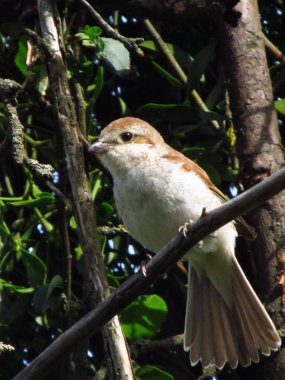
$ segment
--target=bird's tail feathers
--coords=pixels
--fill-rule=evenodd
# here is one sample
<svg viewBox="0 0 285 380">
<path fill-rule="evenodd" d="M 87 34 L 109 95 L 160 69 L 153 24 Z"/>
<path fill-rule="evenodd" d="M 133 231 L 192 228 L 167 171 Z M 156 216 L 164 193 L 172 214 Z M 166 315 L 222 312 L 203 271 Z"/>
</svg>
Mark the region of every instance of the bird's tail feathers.
<svg viewBox="0 0 285 380">
<path fill-rule="evenodd" d="M 232 307 L 228 306 L 221 295 L 206 276 L 198 276 L 194 268 L 189 268 L 189 285 L 185 326 L 184 341 L 184 349 L 189 352 L 191 364 L 195 365 L 200 360 L 204 368 L 214 363 L 220 369 L 228 362 L 232 369 L 237 367 L 238 363 L 244 367 L 248 366 L 253 362 L 259 362 L 259 352 L 265 355 L 270 355 L 271 351 L 277 350 L 281 344 L 280 338 L 271 319 L 246 278 L 235 257 L 233 257 L 232 268 L 233 273 L 232 284 Z"/>
</svg>

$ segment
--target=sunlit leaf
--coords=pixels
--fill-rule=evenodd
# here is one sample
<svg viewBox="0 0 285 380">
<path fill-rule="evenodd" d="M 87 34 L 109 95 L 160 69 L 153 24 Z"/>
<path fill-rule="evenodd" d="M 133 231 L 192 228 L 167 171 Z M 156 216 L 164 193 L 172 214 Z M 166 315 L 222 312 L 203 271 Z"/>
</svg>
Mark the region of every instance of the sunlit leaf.
<svg viewBox="0 0 285 380">
<path fill-rule="evenodd" d="M 45 205 L 49 205 L 54 203 L 56 201 L 55 200 L 54 196 L 48 193 L 45 193 L 43 194 L 37 198 L 33 199 L 28 199 L 17 201 L 11 202 L 7 202 L 7 204 L 8 204 L 15 207 L 23 206 L 26 207 L 33 207 Z"/>
<path fill-rule="evenodd" d="M 90 47 L 97 47 L 99 43 L 100 45 L 101 43 L 99 36 L 100 36 L 102 31 L 100 27 L 94 26 L 85 26 L 80 32 L 76 34 L 76 38 L 77 37 L 82 40 L 82 44 L 85 46 Z"/>
<path fill-rule="evenodd" d="M 74 216 L 71 216 L 70 221 L 69 219 L 69 224 L 72 229 L 76 229 L 77 227 L 76 221 Z"/>
<path fill-rule="evenodd" d="M 279 100 L 274 103 L 275 105 L 276 110 L 283 115 L 285 115 L 285 99 L 280 99 L 282 100 Z"/>
<path fill-rule="evenodd" d="M 8 289 L 11 292 L 24 294 L 28 294 L 34 292 L 34 288 L 32 287 L 19 286 L 0 278 L 0 290 L 4 289 Z"/>
<path fill-rule="evenodd" d="M 130 69 L 130 56 L 129 52 L 123 44 L 119 41 L 109 38 L 102 37 L 102 41 L 104 42 L 104 48 L 98 52 L 98 57 L 101 58 L 114 73 L 120 76 L 123 76 L 129 73 Z"/>
<path fill-rule="evenodd" d="M 152 64 L 158 73 L 159 72 L 172 86 L 180 88 L 184 86 L 183 85 L 180 80 L 179 80 L 171 74 L 161 66 L 157 63 L 154 61 L 152 61 Z"/>
<path fill-rule="evenodd" d="M 26 64 L 27 52 L 27 41 L 22 39 L 20 39 L 18 45 L 18 51 L 15 57 L 15 63 L 16 65 L 22 73 L 24 75 L 26 74 L 27 68 Z"/>
<path fill-rule="evenodd" d="M 145 338 L 149 338 L 154 336 L 158 333 L 163 322 L 165 321 L 167 313 L 167 306 L 165 302 L 162 298 L 157 295 L 153 294 L 154 295 L 145 295 L 140 297 L 125 308 L 121 315 L 120 320 L 125 334 L 128 339 L 132 340 L 136 340 Z"/>
</svg>

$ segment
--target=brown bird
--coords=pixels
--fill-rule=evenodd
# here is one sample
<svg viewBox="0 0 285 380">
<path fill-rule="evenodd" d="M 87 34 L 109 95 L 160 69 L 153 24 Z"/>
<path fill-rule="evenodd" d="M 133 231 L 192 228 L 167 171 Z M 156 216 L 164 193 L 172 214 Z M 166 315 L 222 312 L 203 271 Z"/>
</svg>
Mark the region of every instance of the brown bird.
<svg viewBox="0 0 285 380">
<path fill-rule="evenodd" d="M 205 171 L 192 161 L 166 144 L 160 134 L 150 125 L 142 120 L 128 117 L 114 121 L 103 130 L 98 141 L 89 148 L 96 155 L 112 175 L 115 202 L 119 214 L 133 238 L 152 251 L 157 252 L 171 239 L 181 225 L 189 220 L 196 221 L 201 215 L 203 208 L 210 211 L 220 206 L 225 200 L 223 194 L 213 185 Z M 235 224 L 231 222 L 220 228 L 215 233 L 208 236 L 198 245 L 191 249 L 185 256 L 189 264 L 189 272 L 187 305 L 185 321 L 184 347 L 189 353 L 191 364 L 195 366 L 200 360 L 204 368 L 213 364 L 221 370 L 227 361 L 233 369 L 239 364 L 244 367 L 259 361 L 259 353 L 269 355 L 280 347 L 281 341 L 272 321 L 245 276 L 235 257 L 235 242 L 237 234 Z"/>
</svg>

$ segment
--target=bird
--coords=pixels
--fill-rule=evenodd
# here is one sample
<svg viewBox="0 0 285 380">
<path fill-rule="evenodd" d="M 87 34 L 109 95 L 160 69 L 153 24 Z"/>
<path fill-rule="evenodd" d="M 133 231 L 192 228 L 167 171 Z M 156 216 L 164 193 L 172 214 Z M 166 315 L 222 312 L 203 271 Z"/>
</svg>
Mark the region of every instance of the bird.
<svg viewBox="0 0 285 380">
<path fill-rule="evenodd" d="M 123 117 L 112 122 L 102 130 L 97 141 L 90 146 L 89 152 L 97 157 L 113 178 L 113 193 L 117 212 L 132 237 L 150 251 L 156 253 L 164 247 L 186 221 L 196 221 L 204 211 L 211 211 L 225 202 L 225 196 L 212 182 L 204 170 L 193 161 L 167 144 L 159 132 L 145 121 L 134 117 Z M 281 339 L 270 317 L 246 277 L 235 256 L 235 243 L 237 235 L 235 222 L 230 222 L 217 230 L 187 252 L 184 258 L 188 263 L 188 284 L 184 334 L 184 350 L 189 352 L 190 364 L 193 366 L 200 362 L 203 368 L 213 366 L 221 370 L 227 362 L 233 370 L 239 365 L 246 367 L 260 360 L 260 353 L 267 356 L 273 351 L 277 351 L 281 344 Z"/>
</svg>

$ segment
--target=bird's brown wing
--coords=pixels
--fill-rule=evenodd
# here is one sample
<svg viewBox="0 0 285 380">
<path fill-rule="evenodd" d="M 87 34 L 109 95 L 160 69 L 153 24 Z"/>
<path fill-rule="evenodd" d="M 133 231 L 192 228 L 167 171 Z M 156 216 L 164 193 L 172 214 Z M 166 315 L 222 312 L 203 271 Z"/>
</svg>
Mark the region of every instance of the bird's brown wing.
<svg viewBox="0 0 285 380">
<path fill-rule="evenodd" d="M 211 190 L 221 201 L 223 203 L 227 202 L 228 200 L 222 192 L 214 185 L 205 171 L 198 165 L 187 157 L 182 154 L 183 153 L 178 152 L 169 146 L 167 146 L 167 151 L 162 157 L 174 162 L 181 164 L 180 168 L 185 171 L 193 171 L 208 185 Z M 248 240 L 254 240 L 256 237 L 256 233 L 254 228 L 247 224 L 245 220 L 240 216 L 235 220 L 238 233 Z"/>
</svg>

